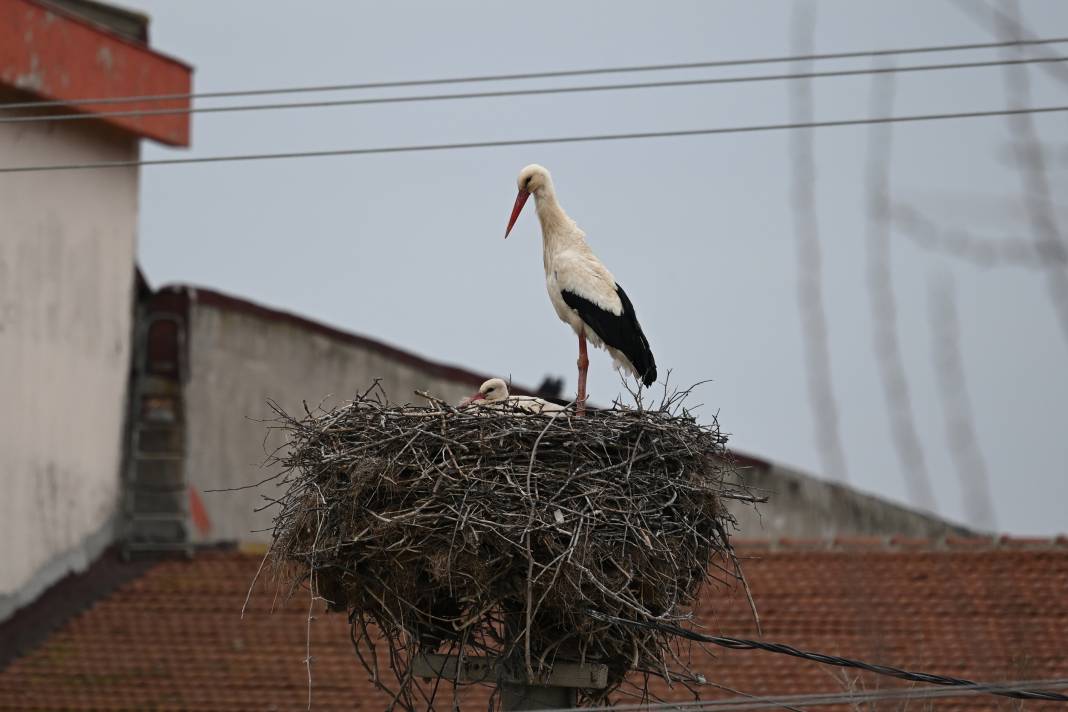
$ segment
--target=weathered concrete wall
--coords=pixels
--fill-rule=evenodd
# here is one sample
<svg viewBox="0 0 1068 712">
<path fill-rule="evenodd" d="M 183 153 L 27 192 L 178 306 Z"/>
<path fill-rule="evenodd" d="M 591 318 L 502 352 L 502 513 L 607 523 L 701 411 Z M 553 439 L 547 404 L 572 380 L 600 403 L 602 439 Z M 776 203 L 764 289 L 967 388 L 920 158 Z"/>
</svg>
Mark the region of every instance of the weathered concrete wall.
<svg viewBox="0 0 1068 712">
<path fill-rule="evenodd" d="M 133 168 L 103 171 L 0 175 L 0 403 L 0 482 L 0 620 L 72 569 L 83 568 L 111 539 L 111 527 L 119 502 L 120 459 L 131 332 L 131 309 L 138 200 L 138 171 Z M 139 156 L 136 140 L 80 123 L 60 124 L 0 124 L 0 164 L 19 165 L 133 160 Z"/>
<path fill-rule="evenodd" d="M 753 463 L 740 469 L 740 475 L 756 495 L 768 497 L 768 501 L 755 507 L 734 502 L 730 509 L 738 521 L 737 536 L 752 539 L 775 539 L 783 537 L 802 539 L 825 539 L 854 536 L 898 536 L 926 538 L 970 534 L 968 530 L 943 520 L 840 485 L 834 484 L 776 464 Z"/>
<path fill-rule="evenodd" d="M 289 413 L 301 413 L 303 399 L 312 407 L 337 405 L 378 378 L 394 401 L 419 401 L 412 391 L 423 389 L 453 402 L 473 391 L 483 376 L 426 362 L 375 343 L 217 293 L 194 291 L 189 312 L 190 379 L 185 388 L 187 480 L 202 494 L 213 529 L 198 541 L 269 542 L 270 510 L 253 514 L 271 488 L 208 493 L 213 489 L 243 487 L 262 480 L 271 472 L 260 468 L 267 452 L 283 443 L 277 434 L 264 441 L 265 425 L 254 420 L 271 417 L 265 401 L 272 398 Z M 759 539 L 795 538 L 822 539 L 844 536 L 887 536 L 936 537 L 965 531 L 944 521 L 783 467 L 743 457 L 743 477 L 756 494 L 767 495 L 770 501 L 757 507 L 735 505 L 732 510 L 739 522 L 738 536 Z"/>
<path fill-rule="evenodd" d="M 199 541 L 268 541 L 271 523 L 271 511 L 253 513 L 253 509 L 263 504 L 259 491 L 206 492 L 213 489 L 242 487 L 263 479 L 267 472 L 260 467 L 268 450 L 281 444 L 280 436 L 271 437 L 264 444 L 265 424 L 253 420 L 272 417 L 266 403 L 270 398 L 291 414 L 301 413 L 304 399 L 310 408 L 335 405 L 366 389 L 376 377 L 394 402 L 418 402 L 415 389 L 427 391 L 454 403 L 475 390 L 478 378 L 443 377 L 392 356 L 287 320 L 267 317 L 242 309 L 220 307 L 193 299 L 189 312 L 189 379 L 184 394 L 186 422 L 186 470 L 188 482 L 202 494 L 212 527 L 207 537 L 195 533 Z"/>
</svg>

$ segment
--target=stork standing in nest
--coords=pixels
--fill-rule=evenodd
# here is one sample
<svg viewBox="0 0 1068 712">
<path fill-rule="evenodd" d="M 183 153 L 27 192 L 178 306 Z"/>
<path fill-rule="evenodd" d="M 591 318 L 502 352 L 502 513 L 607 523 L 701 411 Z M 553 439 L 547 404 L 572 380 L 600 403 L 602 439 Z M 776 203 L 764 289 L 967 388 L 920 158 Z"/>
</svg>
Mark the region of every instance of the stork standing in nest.
<svg viewBox="0 0 1068 712">
<path fill-rule="evenodd" d="M 505 235 L 506 239 L 529 197 L 534 196 L 543 238 L 543 260 L 548 294 L 558 317 L 575 331 L 579 341 L 577 413 L 585 413 L 587 371 L 588 367 L 587 340 L 610 354 L 616 367 L 625 369 L 647 386 L 655 382 L 657 375 L 655 361 L 632 304 L 623 289 L 587 245 L 584 233 L 558 203 L 549 172 L 541 165 L 533 164 L 522 169 L 518 177 L 518 193 Z"/>
</svg>

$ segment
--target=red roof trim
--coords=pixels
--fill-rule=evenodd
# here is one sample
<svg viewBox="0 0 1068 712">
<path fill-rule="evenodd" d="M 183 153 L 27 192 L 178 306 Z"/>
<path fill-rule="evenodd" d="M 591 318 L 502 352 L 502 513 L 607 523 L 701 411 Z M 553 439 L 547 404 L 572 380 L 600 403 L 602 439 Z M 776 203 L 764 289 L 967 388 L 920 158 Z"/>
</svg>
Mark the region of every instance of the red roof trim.
<svg viewBox="0 0 1068 712">
<path fill-rule="evenodd" d="M 57 15 L 61 15 L 66 19 L 82 25 L 96 32 L 107 35 L 117 41 L 127 44 L 136 49 L 148 52 L 157 58 L 174 64 L 190 72 L 194 72 L 194 67 L 190 64 L 168 54 L 152 48 L 147 44 L 124 35 L 105 25 L 78 14 L 70 9 L 61 5 L 57 5 L 49 0 L 24 0 L 29 3 L 40 6 L 47 11 Z"/>
<path fill-rule="evenodd" d="M 164 94 L 189 94 L 192 88 L 192 70 L 189 66 L 43 0 L 0 0 L 0 83 L 47 100 L 75 102 L 82 99 Z M 190 141 L 190 119 L 188 114 L 102 117 L 102 121 L 134 135 L 177 146 L 188 146 Z M 188 109 L 191 103 L 187 98 L 162 101 L 70 106 L 64 109 L 89 114 L 105 111 L 126 111 L 144 109 Z M 46 109 L 32 112 L 47 115 Z"/>
</svg>

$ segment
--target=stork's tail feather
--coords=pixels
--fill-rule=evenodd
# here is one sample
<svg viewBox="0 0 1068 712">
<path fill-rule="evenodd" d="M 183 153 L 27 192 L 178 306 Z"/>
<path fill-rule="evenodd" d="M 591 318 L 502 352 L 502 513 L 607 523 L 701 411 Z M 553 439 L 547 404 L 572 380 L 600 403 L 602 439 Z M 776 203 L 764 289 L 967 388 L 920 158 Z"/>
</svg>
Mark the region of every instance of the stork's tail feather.
<svg viewBox="0 0 1068 712">
<path fill-rule="evenodd" d="M 654 357 L 650 350 L 646 347 L 639 353 L 629 356 L 634 366 L 635 375 L 640 379 L 644 386 L 649 387 L 653 385 L 657 378 L 657 370 Z"/>
<path fill-rule="evenodd" d="M 616 283 L 615 288 L 622 306 L 621 312 L 617 314 L 568 289 L 561 289 L 560 294 L 565 303 L 576 312 L 586 327 L 592 332 L 591 339 L 595 346 L 607 348 L 619 366 L 623 366 L 648 387 L 656 381 L 657 373 L 655 361 L 647 340 L 637 319 L 634 308 L 622 287 Z"/>
<path fill-rule="evenodd" d="M 629 322 L 631 327 L 630 332 L 622 345 L 622 350 L 633 367 L 634 374 L 647 387 L 653 386 L 657 377 L 656 363 L 647 339 L 637 319 L 636 313 L 632 303 L 621 286 L 617 282 L 616 289 L 623 305 L 623 315 Z"/>
<path fill-rule="evenodd" d="M 653 355 L 646 344 L 626 349 L 616 349 L 609 347 L 612 354 L 615 367 L 629 373 L 639 380 L 646 388 L 653 385 L 657 378 L 657 369 Z"/>
</svg>

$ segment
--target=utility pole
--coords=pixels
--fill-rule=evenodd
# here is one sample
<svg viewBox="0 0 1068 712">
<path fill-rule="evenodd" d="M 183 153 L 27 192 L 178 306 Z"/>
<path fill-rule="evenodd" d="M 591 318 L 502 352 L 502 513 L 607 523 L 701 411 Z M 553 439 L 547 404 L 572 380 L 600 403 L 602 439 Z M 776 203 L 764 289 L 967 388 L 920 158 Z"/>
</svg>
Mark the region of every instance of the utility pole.
<svg viewBox="0 0 1068 712">
<path fill-rule="evenodd" d="M 607 665 L 561 662 L 554 664 L 548 672 L 534 680 L 527 679 L 525 671 L 514 672 L 499 658 L 434 654 L 423 654 L 412 660 L 412 674 L 417 677 L 428 678 L 438 677 L 462 683 L 476 683 L 494 680 L 500 692 L 502 712 L 569 708 L 576 707 L 578 689 L 604 689 L 607 685 Z"/>
</svg>

